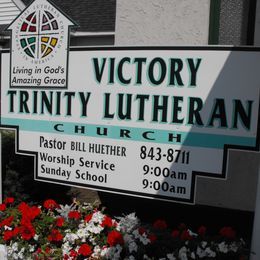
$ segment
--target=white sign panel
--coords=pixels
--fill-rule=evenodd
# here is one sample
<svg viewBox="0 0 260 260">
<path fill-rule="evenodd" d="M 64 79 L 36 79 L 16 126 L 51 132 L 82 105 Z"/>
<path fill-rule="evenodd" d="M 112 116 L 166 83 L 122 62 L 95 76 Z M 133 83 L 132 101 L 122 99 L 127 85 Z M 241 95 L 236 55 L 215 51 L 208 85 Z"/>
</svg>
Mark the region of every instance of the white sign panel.
<svg viewBox="0 0 260 260">
<path fill-rule="evenodd" d="M 10 75 L 10 87 L 28 88 L 35 87 L 39 88 L 41 87 L 50 88 L 52 87 L 67 88 L 67 82 L 68 42 L 69 36 L 68 31 L 70 26 L 75 24 L 55 7 L 46 0 L 36 0 L 25 9 L 13 22 L 8 28 L 12 33 Z"/>
<path fill-rule="evenodd" d="M 195 195 L 196 175 L 218 178 L 226 178 L 229 149 L 252 150 L 259 150 L 259 113 L 260 51 L 254 48 L 169 47 L 111 48 L 100 48 L 71 49 L 69 62 L 68 89 L 43 89 L 31 88 L 31 84 L 25 89 L 11 87 L 9 74 L 10 53 L 2 53 L 1 66 L 1 127 L 14 127 L 17 131 L 17 151 L 35 155 L 35 179 L 38 180 L 138 196 L 193 203 Z"/>
</svg>

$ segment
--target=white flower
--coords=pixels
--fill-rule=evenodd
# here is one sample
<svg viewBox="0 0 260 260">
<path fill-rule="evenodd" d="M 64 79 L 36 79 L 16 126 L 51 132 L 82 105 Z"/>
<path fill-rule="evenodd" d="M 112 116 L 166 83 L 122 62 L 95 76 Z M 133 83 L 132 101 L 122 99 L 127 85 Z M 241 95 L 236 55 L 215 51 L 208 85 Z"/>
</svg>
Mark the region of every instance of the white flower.
<svg viewBox="0 0 260 260">
<path fill-rule="evenodd" d="M 197 254 L 199 258 L 204 258 L 206 255 L 205 251 L 201 248 L 198 246 L 197 249 L 196 254 Z"/>
<path fill-rule="evenodd" d="M 33 237 L 35 241 L 38 241 L 39 235 L 35 234 L 34 237 Z"/>
<path fill-rule="evenodd" d="M 237 246 L 236 242 L 234 242 L 229 245 L 229 250 L 232 251 L 236 253 L 238 250 L 238 244 Z"/>
<path fill-rule="evenodd" d="M 187 249 L 184 245 L 179 251 L 179 256 L 180 260 L 188 260 L 187 251 Z"/>
<path fill-rule="evenodd" d="M 205 249 L 207 245 L 207 241 L 202 241 L 201 243 L 201 247 Z"/>
<path fill-rule="evenodd" d="M 103 247 L 101 250 L 100 255 L 101 257 L 105 257 L 108 253 L 108 247 Z"/>
<path fill-rule="evenodd" d="M 91 219 L 90 222 L 98 223 L 100 224 L 102 223 L 104 218 L 104 214 L 102 212 L 98 211 L 93 214 Z"/>
<path fill-rule="evenodd" d="M 139 220 L 135 215 L 135 213 L 130 213 L 132 214 L 129 214 L 124 217 L 117 217 L 118 220 L 119 218 L 119 222 L 117 228 L 118 230 L 123 232 L 124 233 L 130 233 L 138 226 L 140 221 Z"/>
<path fill-rule="evenodd" d="M 36 247 L 35 245 L 29 245 L 29 252 L 34 252 Z"/>
<path fill-rule="evenodd" d="M 119 245 L 118 245 L 115 247 L 104 248 L 103 247 L 101 256 L 106 257 L 106 259 L 117 260 L 121 259 L 120 253 L 121 255 L 122 247 Z"/>
<path fill-rule="evenodd" d="M 59 214 L 67 220 L 68 220 L 68 215 L 70 211 L 75 210 L 76 206 L 75 204 L 70 205 L 70 206 L 66 204 L 65 206 L 62 205 L 61 204 L 59 209 L 56 209 Z"/>
<path fill-rule="evenodd" d="M 175 254 L 167 254 L 167 259 L 172 260 L 176 260 L 175 256 L 173 255 Z"/>
<path fill-rule="evenodd" d="M 6 230 L 12 230 L 12 228 L 8 226 L 5 225 L 4 228 Z"/>
<path fill-rule="evenodd" d="M 124 242 L 128 244 L 132 242 L 134 240 L 132 235 L 128 234 L 124 234 L 123 239 L 124 237 Z"/>
<path fill-rule="evenodd" d="M 12 250 L 14 251 L 18 251 L 18 243 L 16 242 L 12 244 Z"/>
<path fill-rule="evenodd" d="M 82 209 L 86 210 L 90 210 L 90 211 L 94 209 L 93 205 L 99 204 L 98 203 L 96 200 L 93 204 L 84 202 L 82 208 Z"/>
<path fill-rule="evenodd" d="M 79 238 L 76 234 L 72 233 L 67 233 L 64 238 L 63 240 L 66 241 L 70 242 L 72 244 Z"/>
<path fill-rule="evenodd" d="M 86 229 L 86 230 L 90 232 L 96 234 L 98 234 L 105 228 L 100 225 L 97 225 L 91 221 L 88 223 L 87 222 Z"/>
<path fill-rule="evenodd" d="M 214 258 L 216 257 L 216 253 L 213 251 L 212 251 L 210 247 L 207 247 L 205 250 L 206 256 Z"/>
<path fill-rule="evenodd" d="M 137 244 L 133 241 L 129 244 L 128 248 L 129 246 L 129 251 L 130 253 L 135 252 L 137 252 L 138 248 Z"/>
<path fill-rule="evenodd" d="M 188 228 L 188 232 L 190 236 L 197 237 L 199 235 L 195 233 L 194 233 L 189 229 Z"/>
<path fill-rule="evenodd" d="M 229 252 L 228 251 L 228 246 L 225 242 L 221 242 L 218 246 L 220 252 L 225 253 Z"/>
<path fill-rule="evenodd" d="M 78 229 L 77 233 L 76 233 L 78 237 L 83 241 L 81 242 L 85 242 L 82 240 L 84 240 L 89 236 L 89 232 L 88 232 L 87 228 L 82 228 Z"/>
<path fill-rule="evenodd" d="M 22 248 L 18 254 L 17 257 L 18 255 L 18 259 L 24 259 L 24 254 L 25 248 Z"/>
<path fill-rule="evenodd" d="M 99 257 L 101 256 L 102 248 L 101 250 L 100 246 L 96 245 L 93 250 L 93 252 L 91 256 L 94 257 L 98 258 Z"/>
<path fill-rule="evenodd" d="M 141 234 L 143 235 L 140 234 L 138 229 L 135 230 L 131 233 L 134 235 L 135 239 L 138 239 L 141 243 L 142 241 L 143 245 L 146 245 L 151 242 L 150 239 L 149 240 L 146 233 Z"/>
<path fill-rule="evenodd" d="M 69 243 L 70 242 L 65 242 L 64 244 L 63 242 L 62 249 L 63 257 L 65 255 L 69 255 L 69 252 L 72 248 Z"/>
<path fill-rule="evenodd" d="M 191 254 L 191 258 L 194 259 L 196 259 L 195 253 L 193 251 Z"/>
</svg>

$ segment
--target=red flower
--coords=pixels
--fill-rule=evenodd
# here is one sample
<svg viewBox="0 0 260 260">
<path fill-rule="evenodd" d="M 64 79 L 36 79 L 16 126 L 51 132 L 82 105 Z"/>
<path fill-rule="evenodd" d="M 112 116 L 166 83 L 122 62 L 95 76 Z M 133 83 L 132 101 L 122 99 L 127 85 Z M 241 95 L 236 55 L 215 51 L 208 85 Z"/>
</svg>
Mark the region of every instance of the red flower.
<svg viewBox="0 0 260 260">
<path fill-rule="evenodd" d="M 157 239 L 156 235 L 152 233 L 148 235 L 148 239 L 152 242 L 150 243 L 154 243 Z"/>
<path fill-rule="evenodd" d="M 20 231 L 21 237 L 25 240 L 29 240 L 34 237 L 35 233 L 35 230 L 31 223 L 28 223 L 20 227 Z"/>
<path fill-rule="evenodd" d="M 63 217 L 58 217 L 56 220 L 56 226 L 58 227 L 62 227 L 64 223 L 64 221 L 65 221 Z"/>
<path fill-rule="evenodd" d="M 203 237 L 204 235 L 205 237 L 206 231 L 206 227 L 205 226 L 201 226 L 197 229 L 199 230 L 197 231 L 199 235 Z"/>
<path fill-rule="evenodd" d="M 86 215 L 84 219 L 84 221 L 88 223 L 92 218 L 93 214 L 93 213 Z"/>
<path fill-rule="evenodd" d="M 55 229 L 54 228 L 51 232 L 51 233 L 48 237 L 48 239 L 51 243 L 51 241 L 56 242 L 58 242 L 62 240 L 63 239 L 63 235 L 61 234 L 59 230 Z"/>
<path fill-rule="evenodd" d="M 9 230 L 5 230 L 7 231 L 4 231 L 4 236 L 3 237 L 4 241 L 8 241 L 12 239 L 13 235 L 13 231 Z"/>
<path fill-rule="evenodd" d="M 10 226 L 11 225 L 14 218 L 15 217 L 11 216 L 5 219 L 0 222 L 0 227 L 6 226 Z"/>
<path fill-rule="evenodd" d="M 124 243 L 123 237 L 121 233 L 115 230 L 114 230 L 110 232 L 109 231 L 107 238 L 107 242 L 111 247 L 116 245 L 118 244 L 123 245 Z"/>
<path fill-rule="evenodd" d="M 18 210 L 22 213 L 27 213 L 25 212 L 29 209 L 29 205 L 27 203 L 23 202 L 21 202 L 18 206 Z"/>
<path fill-rule="evenodd" d="M 42 249 L 40 247 L 36 249 L 38 250 L 35 251 L 36 254 L 38 254 L 42 253 Z"/>
<path fill-rule="evenodd" d="M 111 218 L 107 216 L 105 216 L 101 224 L 102 227 L 108 227 L 109 228 L 113 226 L 113 223 Z"/>
<path fill-rule="evenodd" d="M 231 227 L 223 227 L 219 232 L 220 235 L 228 239 L 235 239 L 236 235 L 236 234 L 235 230 Z"/>
<path fill-rule="evenodd" d="M 78 254 L 85 256 L 90 256 L 92 252 L 91 247 L 87 244 L 82 244 L 79 249 L 78 252 Z"/>
<path fill-rule="evenodd" d="M 12 197 L 7 197 L 4 201 L 5 204 L 12 204 L 14 202 L 14 198 Z"/>
<path fill-rule="evenodd" d="M 20 231 L 19 227 L 15 227 L 13 231 L 13 236 L 17 236 L 20 232 Z"/>
<path fill-rule="evenodd" d="M 31 221 L 35 219 L 39 214 L 40 216 L 41 210 L 37 206 L 33 206 L 31 207 L 27 204 L 23 202 L 18 206 L 18 210 L 22 213 L 21 225 L 31 225 Z"/>
<path fill-rule="evenodd" d="M 51 199 L 47 199 L 49 200 L 45 200 L 43 204 L 44 207 L 49 210 L 52 210 L 56 208 L 59 208 L 59 205 L 56 203 L 57 202 Z"/>
<path fill-rule="evenodd" d="M 6 205 L 4 204 L 0 204 L 0 211 L 5 211 L 6 209 Z"/>
<path fill-rule="evenodd" d="M 28 215 L 30 216 L 31 220 L 35 219 L 37 216 L 41 214 L 41 210 L 40 208 L 36 206 L 33 206 L 30 208 L 29 209 Z"/>
<path fill-rule="evenodd" d="M 190 234 L 188 230 L 187 229 L 185 230 L 181 233 L 181 240 L 192 240 L 193 238 Z"/>
<path fill-rule="evenodd" d="M 8 230 L 4 231 L 4 234 L 3 239 L 6 241 L 8 241 L 14 237 L 17 236 L 18 232 L 19 234 L 19 228 L 15 228 L 14 230 Z"/>
<path fill-rule="evenodd" d="M 157 229 L 166 229 L 167 228 L 167 224 L 165 220 L 161 220 L 160 219 L 156 220 L 153 224 L 153 227 Z"/>
<path fill-rule="evenodd" d="M 81 215 L 82 214 L 78 211 L 70 211 L 68 215 L 68 218 L 77 220 L 80 219 Z"/>
<path fill-rule="evenodd" d="M 138 231 L 140 235 L 144 235 L 142 234 L 146 233 L 146 229 L 142 227 L 139 227 Z"/>
<path fill-rule="evenodd" d="M 179 237 L 180 233 L 180 231 L 178 230 L 173 230 L 171 234 L 172 237 L 175 238 Z"/>
<path fill-rule="evenodd" d="M 187 228 L 186 224 L 182 223 L 180 223 L 178 227 L 180 230 L 186 230 Z"/>
<path fill-rule="evenodd" d="M 71 250 L 69 256 L 75 258 L 79 255 L 78 254 L 75 250 Z"/>
</svg>

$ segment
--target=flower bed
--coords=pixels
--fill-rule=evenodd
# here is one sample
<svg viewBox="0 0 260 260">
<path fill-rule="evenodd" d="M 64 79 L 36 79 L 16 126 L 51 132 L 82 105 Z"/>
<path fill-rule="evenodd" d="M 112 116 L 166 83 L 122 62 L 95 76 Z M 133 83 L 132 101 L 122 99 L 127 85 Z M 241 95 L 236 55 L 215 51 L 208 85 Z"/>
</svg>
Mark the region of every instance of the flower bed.
<svg viewBox="0 0 260 260">
<path fill-rule="evenodd" d="M 216 236 L 208 236 L 206 227 L 202 226 L 194 233 L 184 224 L 180 224 L 175 229 L 170 229 L 164 220 L 156 220 L 152 225 L 141 223 L 134 213 L 125 216 L 117 217 L 111 217 L 105 214 L 103 210 L 92 204 L 80 204 L 76 201 L 70 205 L 59 205 L 53 200 L 46 200 L 42 206 L 36 205 L 29 205 L 23 202 L 16 205 L 14 198 L 9 197 L 5 199 L 4 203 L 0 205 L 0 244 L 6 245 L 8 259 L 62 259 L 66 260 L 93 259 L 156 259 L 167 260 L 180 259 L 184 260 L 189 259 L 247 259 L 246 252 L 246 247 L 244 241 L 236 237 L 236 232 L 230 227 L 223 227 Z"/>
</svg>

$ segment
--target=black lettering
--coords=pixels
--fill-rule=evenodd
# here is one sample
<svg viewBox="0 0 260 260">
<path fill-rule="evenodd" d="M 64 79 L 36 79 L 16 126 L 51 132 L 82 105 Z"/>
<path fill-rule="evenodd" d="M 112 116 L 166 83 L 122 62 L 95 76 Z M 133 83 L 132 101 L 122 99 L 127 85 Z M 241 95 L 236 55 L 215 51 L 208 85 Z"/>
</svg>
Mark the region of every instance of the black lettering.
<svg viewBox="0 0 260 260">
<path fill-rule="evenodd" d="M 138 95 L 140 94 L 136 95 L 136 100 L 140 101 L 139 102 L 138 118 L 138 120 L 143 121 L 144 121 L 145 104 L 145 101 L 148 100 L 149 100 L 149 95 L 140 95 L 142 94 Z"/>
<path fill-rule="evenodd" d="M 201 58 L 197 59 L 197 63 L 195 66 L 194 61 L 194 59 L 189 58 L 187 59 L 189 67 L 191 73 L 190 74 L 190 86 L 196 86 L 197 72 L 201 62 Z"/>
<path fill-rule="evenodd" d="M 136 76 L 136 80 L 135 84 L 142 84 L 142 64 L 145 63 L 146 63 L 146 58 L 135 58 L 134 61 L 134 63 L 138 63 L 137 64 L 136 72 L 137 70 Z"/>
<path fill-rule="evenodd" d="M 203 102 L 200 98 L 190 97 L 188 117 L 188 124 L 192 124 L 192 125 L 196 124 L 199 125 L 203 125 L 203 123 L 200 115 L 200 111 L 203 107 Z"/>
<path fill-rule="evenodd" d="M 152 84 L 157 85 L 161 84 L 163 81 L 166 75 L 166 66 L 165 61 L 161 58 L 154 58 L 149 65 L 148 72 L 149 79 Z M 158 79 L 155 79 L 154 74 L 154 68 L 155 64 L 159 64 L 159 69 L 160 73 Z"/>
<path fill-rule="evenodd" d="M 48 92 L 50 93 L 50 97 L 49 99 L 45 91 L 42 91 L 41 94 L 42 95 L 41 102 L 42 100 L 41 105 L 41 114 L 44 114 L 45 110 L 44 108 L 46 108 L 48 112 L 48 113 L 52 114 L 52 113 L 53 93 L 52 91 Z"/>
<path fill-rule="evenodd" d="M 75 92 L 66 92 L 65 91 L 64 96 L 67 97 L 67 110 L 66 114 L 67 116 L 71 116 L 71 109 L 72 97 L 75 97 Z"/>
<path fill-rule="evenodd" d="M 240 119 L 243 124 L 246 128 L 246 129 L 250 130 L 251 120 L 252 106 L 253 102 L 252 100 L 248 100 L 247 103 L 247 109 L 244 108 L 240 100 L 234 100 L 234 107 L 233 118 L 232 127 L 234 128 L 238 128 L 238 119 Z"/>
<path fill-rule="evenodd" d="M 9 112 L 14 112 L 14 96 L 16 95 L 17 91 L 10 90 L 6 93 L 9 95 L 10 95 L 10 100 L 9 104 L 10 104 Z"/>
<path fill-rule="evenodd" d="M 54 128 L 57 132 L 64 132 L 64 130 L 59 128 L 64 126 L 62 125 L 64 124 L 56 124 L 55 123 Z"/>
<path fill-rule="evenodd" d="M 119 99 L 118 102 L 118 115 L 119 119 L 124 120 L 126 119 L 129 120 L 131 119 L 131 108 L 132 102 L 131 104 L 132 98 L 132 94 L 126 94 L 125 111 L 124 113 L 124 98 L 125 94 L 118 94 Z"/>
<path fill-rule="evenodd" d="M 181 110 L 182 112 L 182 107 L 180 106 L 179 105 L 180 102 L 183 102 L 183 97 L 177 96 L 173 96 L 173 110 L 172 123 L 183 123 L 184 119 L 185 118 L 178 118 L 178 115 Z"/>
<path fill-rule="evenodd" d="M 102 64 L 100 69 L 99 62 L 98 58 L 94 58 L 92 59 L 94 66 L 94 70 L 96 79 L 100 84 L 102 77 L 106 61 L 106 58 L 102 58 Z"/>
<path fill-rule="evenodd" d="M 20 94 L 20 108 L 19 112 L 22 113 L 28 113 L 30 112 L 28 107 L 27 102 L 29 98 L 29 95 L 27 91 L 21 91 Z"/>
<path fill-rule="evenodd" d="M 170 78 L 169 85 L 178 86 L 182 86 L 184 85 L 181 77 L 180 73 L 183 67 L 183 61 L 180 59 L 175 59 L 171 58 L 170 61 Z"/>
<path fill-rule="evenodd" d="M 208 124 L 208 126 L 214 126 L 214 122 L 217 118 L 220 122 L 220 126 L 223 127 L 227 127 L 227 120 L 226 115 L 225 104 L 224 99 L 216 99 L 212 114 L 210 120 Z"/>
<path fill-rule="evenodd" d="M 130 130 L 124 129 L 120 129 L 120 137 L 122 137 L 125 138 L 123 137 L 131 138 L 130 134 Z"/>
<path fill-rule="evenodd" d="M 105 93 L 104 96 L 105 97 L 104 104 L 104 118 L 110 118 L 110 119 L 114 118 L 114 112 L 112 115 L 112 112 L 111 114 L 109 110 L 110 106 L 110 93 Z"/>
<path fill-rule="evenodd" d="M 86 97 L 85 94 L 83 92 L 79 92 L 80 100 L 81 100 L 82 108 L 81 116 L 87 117 L 87 107 L 91 93 L 89 92 L 86 93 Z"/>
<path fill-rule="evenodd" d="M 161 118 L 160 122 L 167 122 L 167 114 L 168 100 L 168 96 L 163 96 L 155 95 L 153 101 L 154 99 L 153 112 L 152 120 L 153 122 L 157 122 L 159 121 L 158 116 L 159 118 L 159 112 L 161 112 Z M 161 105 L 159 105 L 159 98 L 162 97 L 163 101 Z"/>
<path fill-rule="evenodd" d="M 123 84 L 129 84 L 131 82 L 131 78 L 129 79 L 125 79 L 123 75 L 123 66 L 125 62 L 130 63 L 130 58 L 128 57 L 124 57 L 126 58 L 121 59 L 118 65 L 117 73 L 119 81 Z"/>
</svg>

